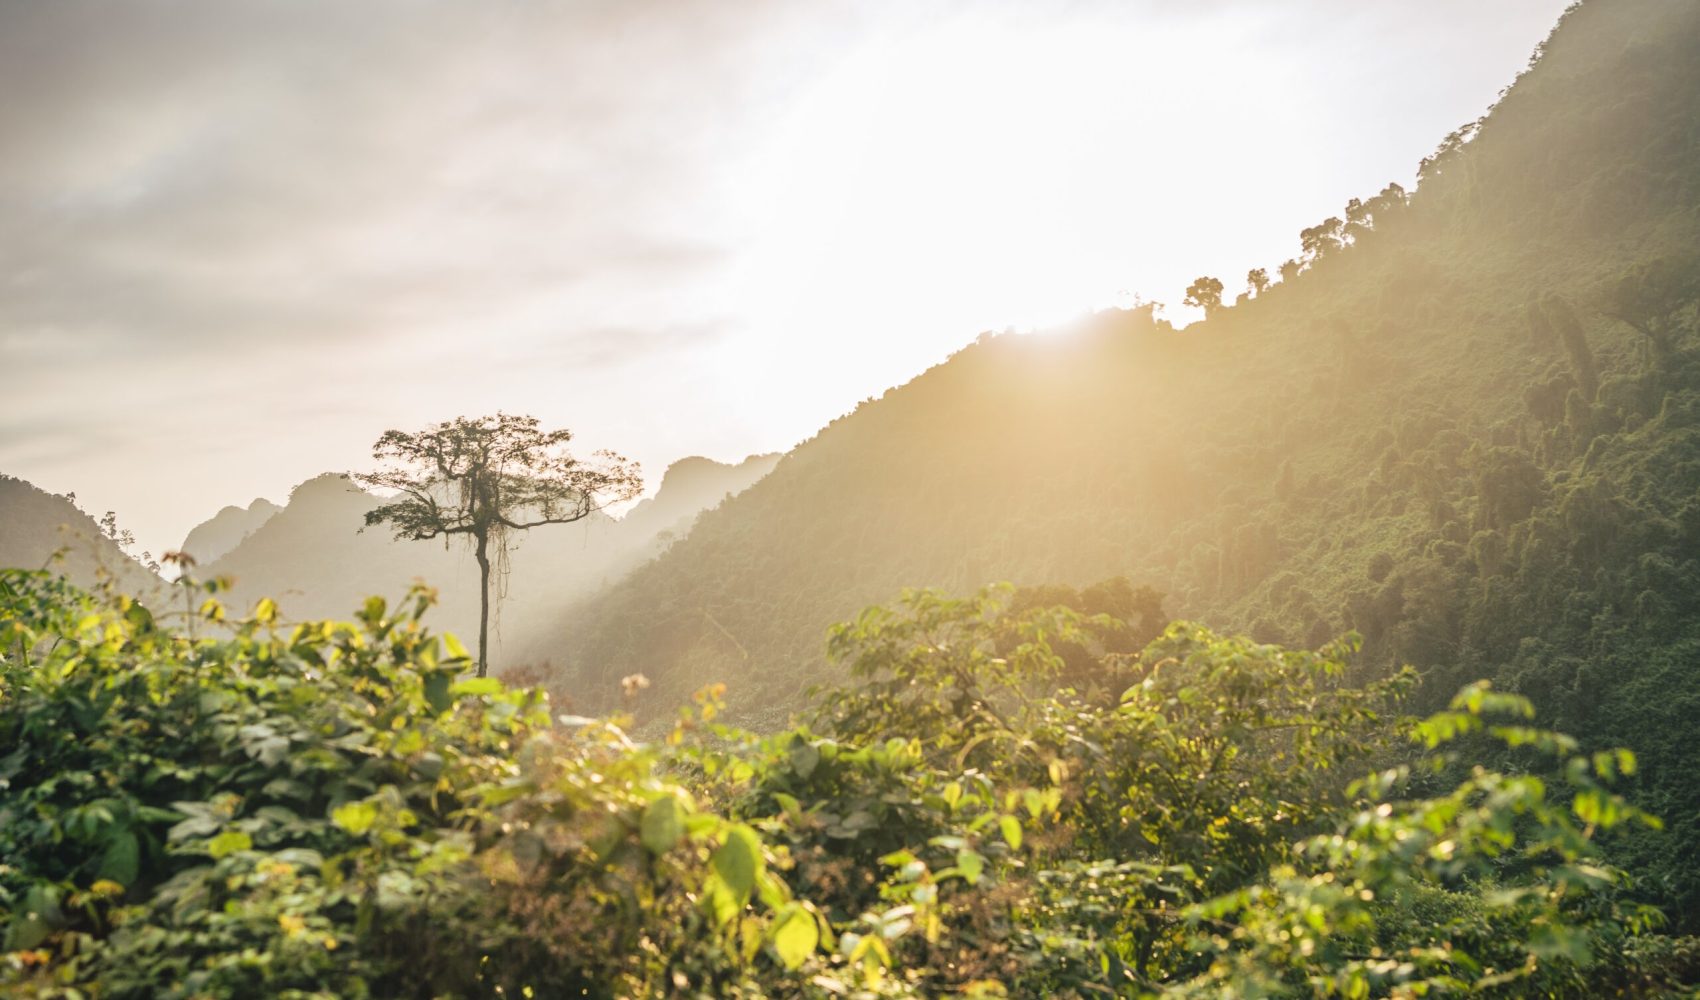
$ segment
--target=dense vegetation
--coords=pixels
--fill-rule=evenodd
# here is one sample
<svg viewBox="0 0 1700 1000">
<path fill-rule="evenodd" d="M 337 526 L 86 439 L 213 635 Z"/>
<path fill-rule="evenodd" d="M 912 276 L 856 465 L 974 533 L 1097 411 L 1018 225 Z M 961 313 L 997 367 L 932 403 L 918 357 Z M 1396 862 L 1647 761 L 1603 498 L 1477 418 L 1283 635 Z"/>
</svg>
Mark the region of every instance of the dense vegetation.
<svg viewBox="0 0 1700 1000">
<path fill-rule="evenodd" d="M 833 675 L 818 646 L 820 629 L 909 584 L 966 590 L 992 579 L 1075 586 L 1118 575 L 1160 590 L 1174 613 L 1261 640 L 1313 647 L 1350 629 L 1363 636 L 1360 680 L 1412 663 L 1427 678 L 1418 707 L 1436 709 L 1465 681 L 1485 676 L 1594 748 L 1629 741 L 1643 758 L 1635 800 L 1668 819 L 1671 835 L 1627 843 L 1624 854 L 1684 921 L 1700 916 L 1700 558 L 1700 112 L 1700 6 L 1655 0 L 1580 3 L 1489 115 L 1445 139 L 1408 194 L 1394 186 L 1302 231 L 1295 259 L 1250 280 L 1256 293 L 1179 332 L 1146 311 L 1105 313 L 1069 332 L 988 337 L 907 385 L 866 404 L 787 455 L 770 477 L 713 513 L 665 556 L 581 606 L 531 651 L 557 695 L 594 708 L 619 704 L 621 676 L 646 672 L 657 711 L 710 680 L 728 682 L 734 705 L 798 705 L 807 685 Z"/>
<path fill-rule="evenodd" d="M 858 683 L 823 694 L 808 723 L 760 738 L 717 724 L 718 693 L 701 692 L 657 744 L 636 744 L 612 722 L 550 716 L 545 695 L 466 676 L 467 651 L 419 624 L 430 595 L 416 591 L 397 609 L 374 597 L 355 621 L 280 626 L 270 601 L 230 622 L 214 585 L 184 585 L 185 608 L 171 625 L 126 598 L 97 599 L 45 574 L 0 573 L 0 859 L 0 903 L 7 911 L 0 994 L 50 997 L 470 997 L 474 996 L 757 997 L 1420 995 L 1556 996 L 1671 995 L 1698 974 L 1694 941 L 1657 936 L 1658 917 L 1603 855 L 1603 841 L 1624 826 L 1658 826 L 1608 787 L 1636 767 L 1629 751 L 1583 754 L 1570 738 L 1529 726 L 1527 701 L 1474 684 L 1421 724 L 1395 718 L 1410 674 L 1361 687 L 1346 684 L 1353 643 L 1297 652 L 1175 623 L 1140 653 L 1112 653 L 1139 624 L 987 591 L 965 600 L 919 591 L 834 629 L 829 646 Z M 1525 768 L 1508 774 L 1467 763 L 1488 742 L 1516 747 Z M 1413 766 L 1376 767 L 1407 736 L 1434 752 Z"/>
</svg>

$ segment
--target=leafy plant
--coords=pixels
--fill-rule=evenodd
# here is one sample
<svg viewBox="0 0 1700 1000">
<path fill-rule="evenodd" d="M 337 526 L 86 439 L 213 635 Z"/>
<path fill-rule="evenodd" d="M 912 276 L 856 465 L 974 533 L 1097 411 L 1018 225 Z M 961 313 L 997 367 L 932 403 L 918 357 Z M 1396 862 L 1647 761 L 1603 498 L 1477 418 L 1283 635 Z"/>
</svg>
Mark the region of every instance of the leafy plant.
<svg viewBox="0 0 1700 1000">
<path fill-rule="evenodd" d="M 1348 686 L 1353 642 L 1296 652 L 1177 622 L 1139 653 L 1116 652 L 1117 620 L 1013 599 L 1008 587 L 961 599 L 917 590 L 834 631 L 831 648 L 852 670 L 855 685 L 823 694 L 814 720 L 764 737 L 721 723 L 721 690 L 704 690 L 656 743 L 635 743 L 618 721 L 548 715 L 545 696 L 473 676 L 466 649 L 420 625 L 431 595 L 416 590 L 396 609 L 374 597 L 352 621 L 280 626 L 269 600 L 237 619 L 218 602 L 219 583 L 182 582 L 194 633 L 125 599 L 102 601 L 39 573 L 0 572 L 0 903 L 5 909 L 0 995 L 49 997 L 877 997 L 1369 995 L 1646 995 L 1694 981 L 1693 942 L 1649 935 L 1660 920 L 1601 853 L 1601 835 L 1659 824 L 1609 787 L 1637 765 L 1628 751 L 1584 753 L 1573 739 L 1528 725 L 1529 701 L 1478 684 L 1417 725 L 1387 715 L 1412 680 Z M 1515 774 L 1476 765 L 1449 791 L 1439 786 L 1490 738 L 1530 766 Z M 1398 732 L 1413 734 L 1424 763 L 1383 768 L 1355 784 L 1342 775 L 1387 756 Z M 1057 686 L 1065 645 L 1091 676 L 1125 683 L 1122 695 Z"/>
</svg>

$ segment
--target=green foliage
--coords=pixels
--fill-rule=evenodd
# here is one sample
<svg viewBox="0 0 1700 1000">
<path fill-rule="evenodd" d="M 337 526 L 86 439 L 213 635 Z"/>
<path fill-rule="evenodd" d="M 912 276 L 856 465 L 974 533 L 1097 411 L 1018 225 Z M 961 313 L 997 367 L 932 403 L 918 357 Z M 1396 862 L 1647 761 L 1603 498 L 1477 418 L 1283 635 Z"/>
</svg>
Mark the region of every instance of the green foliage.
<svg viewBox="0 0 1700 1000">
<path fill-rule="evenodd" d="M 67 979 L 98 978 L 111 996 L 155 996 L 162 982 L 176 982 L 181 995 L 295 989 L 361 994 L 367 970 L 331 953 L 350 940 L 354 929 L 419 904 L 433 867 L 471 848 L 456 818 L 473 803 L 466 792 L 507 769 L 513 742 L 542 721 L 535 698 L 517 693 L 474 698 L 455 692 L 449 682 L 468 662 L 446 657 L 416 623 L 426 601 L 415 594 L 398 615 L 376 598 L 355 623 L 310 623 L 280 632 L 271 625 L 269 601 L 224 638 L 191 640 L 159 627 L 141 605 L 102 607 L 42 576 L 9 572 L 0 577 L 0 629 L 8 636 L 0 744 L 11 749 L 0 761 L 0 899 L 15 912 L 7 947 L 26 950 L 56 941 Z M 210 597 L 197 614 L 217 620 L 224 610 Z M 275 947 L 277 953 L 262 963 L 247 951 Z"/>
<path fill-rule="evenodd" d="M 1335 831 L 1299 842 L 1294 861 L 1271 868 L 1263 884 L 1212 900 L 1192 911 L 1215 961 L 1189 989 L 1211 996 L 1226 988 L 1242 996 L 1299 990 L 1318 996 L 1423 995 L 1447 992 L 1586 997 L 1606 993 L 1612 970 L 1594 968 L 1620 954 L 1628 941 L 1662 920 L 1656 910 L 1619 902 L 1624 873 L 1599 861 L 1594 834 L 1633 821 L 1656 827 L 1659 823 L 1609 791 L 1604 783 L 1635 760 L 1628 752 L 1564 759 L 1576 746 L 1568 737 L 1519 725 L 1493 726 L 1487 721 L 1501 712 L 1523 720 L 1533 713 L 1528 701 L 1477 685 L 1462 691 L 1448 710 L 1419 724 L 1412 735 L 1433 748 L 1485 727 L 1508 746 L 1533 746 L 1563 762 L 1562 783 L 1473 767 L 1468 778 L 1447 794 L 1411 801 L 1396 797 L 1410 778 L 1406 767 L 1372 775 L 1361 786 L 1370 801 L 1337 824 Z M 1448 763 L 1444 757 L 1427 762 L 1436 771 Z"/>
<path fill-rule="evenodd" d="M 417 592 L 396 612 L 374 597 L 354 623 L 318 622 L 277 630 L 267 601 L 219 638 L 191 639 L 161 627 L 137 604 L 106 606 L 43 574 L 0 573 L 0 634 L 7 638 L 0 688 L 0 904 L 10 912 L 4 942 L 14 987 L 26 993 L 115 997 L 488 995 L 547 979 L 633 995 L 675 975 L 669 945 L 702 958 L 692 977 L 739 965 L 732 942 L 715 937 L 727 919 L 685 920 L 695 894 L 722 882 L 765 906 L 785 903 L 751 851 L 749 830 L 694 813 L 688 793 L 658 777 L 655 758 L 601 726 L 568 738 L 551 731 L 539 693 L 506 691 L 496 680 L 455 680 L 472 666 L 463 649 L 450 656 L 417 622 L 429 600 Z M 199 616 L 224 616 L 209 598 Z"/>
<path fill-rule="evenodd" d="M 1362 688 L 1346 684 L 1354 643 L 1296 652 L 1178 622 L 1137 654 L 1108 651 L 1118 620 L 1016 599 L 1008 586 L 960 599 L 920 590 L 834 629 L 829 644 L 856 684 L 823 694 L 811 723 L 762 737 L 719 724 L 719 692 L 702 692 L 658 744 L 636 744 L 613 722 L 546 714 L 543 695 L 472 677 L 465 651 L 420 627 L 429 595 L 413 593 L 398 612 L 374 597 L 353 622 L 278 626 L 270 602 L 235 620 L 209 595 L 193 639 L 125 600 L 106 604 L 38 573 L 0 573 L 0 746 L 0 902 L 5 908 L 0 994 L 23 997 L 776 997 L 1406 995 L 1596 996 L 1677 989 L 1695 969 L 1689 942 L 1647 937 L 1659 914 L 1632 901 L 1623 874 L 1601 858 L 1600 835 L 1653 820 L 1610 788 L 1637 767 L 1628 751 L 1581 754 L 1574 739 L 1531 727 L 1529 701 L 1476 684 L 1423 723 L 1406 726 L 1385 713 L 1411 686 L 1408 674 Z M 1402 731 L 1433 750 L 1490 738 L 1525 757 L 1533 769 L 1511 774 L 1476 766 L 1450 791 L 1419 793 L 1462 766 L 1444 753 L 1348 782 Z M 1123 692 L 1055 686 L 1064 642 L 1086 652 Z M 186 605 L 219 586 L 185 583 Z"/>
</svg>

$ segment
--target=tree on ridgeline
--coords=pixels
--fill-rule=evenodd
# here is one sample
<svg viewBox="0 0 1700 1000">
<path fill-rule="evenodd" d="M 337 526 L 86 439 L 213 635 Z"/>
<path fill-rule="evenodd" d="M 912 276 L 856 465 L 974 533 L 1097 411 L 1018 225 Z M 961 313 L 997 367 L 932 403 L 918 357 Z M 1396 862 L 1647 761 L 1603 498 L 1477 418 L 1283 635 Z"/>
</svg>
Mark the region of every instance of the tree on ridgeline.
<svg viewBox="0 0 1700 1000">
<path fill-rule="evenodd" d="M 1260 295 L 1266 290 L 1270 283 L 1268 272 L 1263 268 L 1255 268 L 1247 272 L 1247 285 L 1252 295 L 1256 296 Z"/>
<path fill-rule="evenodd" d="M 1347 243 L 1344 223 L 1339 217 L 1330 217 L 1317 225 L 1301 230 L 1301 265 L 1307 266 L 1344 247 Z"/>
<path fill-rule="evenodd" d="M 1221 307 L 1224 286 L 1220 279 L 1208 276 L 1201 276 L 1188 287 L 1183 303 L 1188 306 L 1202 308 L 1208 317 Z"/>
<path fill-rule="evenodd" d="M 390 429 L 373 446 L 374 459 L 388 464 L 374 472 L 354 475 L 364 485 L 397 491 L 396 497 L 365 514 L 366 525 L 391 524 L 398 539 L 422 540 L 463 534 L 472 546 L 480 572 L 480 600 L 478 676 L 486 675 L 491 566 L 505 566 L 509 533 L 546 525 L 576 522 L 614 503 L 635 497 L 643 488 L 637 465 L 609 451 L 595 452 L 592 463 L 577 459 L 566 451 L 570 430 L 542 431 L 536 418 L 498 413 L 494 417 L 457 418 L 412 434 Z"/>
</svg>

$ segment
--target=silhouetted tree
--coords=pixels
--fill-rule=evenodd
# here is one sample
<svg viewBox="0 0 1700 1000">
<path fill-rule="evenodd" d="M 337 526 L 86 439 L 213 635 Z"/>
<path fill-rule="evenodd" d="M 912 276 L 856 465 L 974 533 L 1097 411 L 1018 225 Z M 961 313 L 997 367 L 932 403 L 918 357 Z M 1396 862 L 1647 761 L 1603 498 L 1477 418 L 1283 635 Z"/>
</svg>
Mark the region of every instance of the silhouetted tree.
<svg viewBox="0 0 1700 1000">
<path fill-rule="evenodd" d="M 606 450 L 595 453 L 596 463 L 585 463 L 565 452 L 572 435 L 568 430 L 542 431 L 536 417 L 499 414 L 493 417 L 457 418 L 415 433 L 387 430 L 373 446 L 374 459 L 390 464 L 374 472 L 354 476 L 365 485 L 398 491 L 397 497 L 365 514 L 366 525 L 391 524 L 398 539 L 423 540 L 464 534 L 473 547 L 480 573 L 479 677 L 486 674 L 492 550 L 504 565 L 508 532 L 580 520 L 611 503 L 636 497 L 642 485 L 637 465 Z"/>
<path fill-rule="evenodd" d="M 1270 281 L 1267 270 L 1263 268 L 1256 268 L 1249 271 L 1247 275 L 1247 284 L 1250 291 L 1255 295 L 1261 295 L 1269 285 Z"/>
<path fill-rule="evenodd" d="M 1370 210 L 1361 199 L 1353 197 L 1345 207 L 1345 221 L 1343 232 L 1344 240 L 1354 241 L 1374 228 Z"/>
<path fill-rule="evenodd" d="M 1379 194 L 1367 202 L 1365 206 L 1372 222 L 1382 220 L 1408 205 L 1409 196 L 1404 187 L 1396 182 L 1391 182 Z"/>
<path fill-rule="evenodd" d="M 1396 183 L 1390 183 L 1377 195 L 1365 200 L 1352 198 L 1345 207 L 1345 223 L 1336 235 L 1341 244 L 1354 243 L 1374 231 L 1408 204 L 1408 196 L 1404 188 Z M 1331 219 L 1322 225 L 1326 226 L 1337 220 Z"/>
<path fill-rule="evenodd" d="M 1476 135 L 1486 120 L 1485 116 L 1458 128 L 1444 138 L 1434 153 L 1420 161 L 1417 174 L 1420 183 L 1425 183 L 1445 172 L 1446 166 L 1456 160 L 1460 152 Z"/>
<path fill-rule="evenodd" d="M 1208 316 L 1220 308 L 1224 286 L 1219 279 L 1207 276 L 1201 276 L 1188 287 L 1183 305 L 1202 308 Z"/>
<path fill-rule="evenodd" d="M 1302 260 L 1308 264 L 1321 259 L 1329 253 L 1342 247 L 1345 243 L 1344 224 L 1339 217 L 1330 217 L 1317 225 L 1300 231 Z"/>
</svg>

